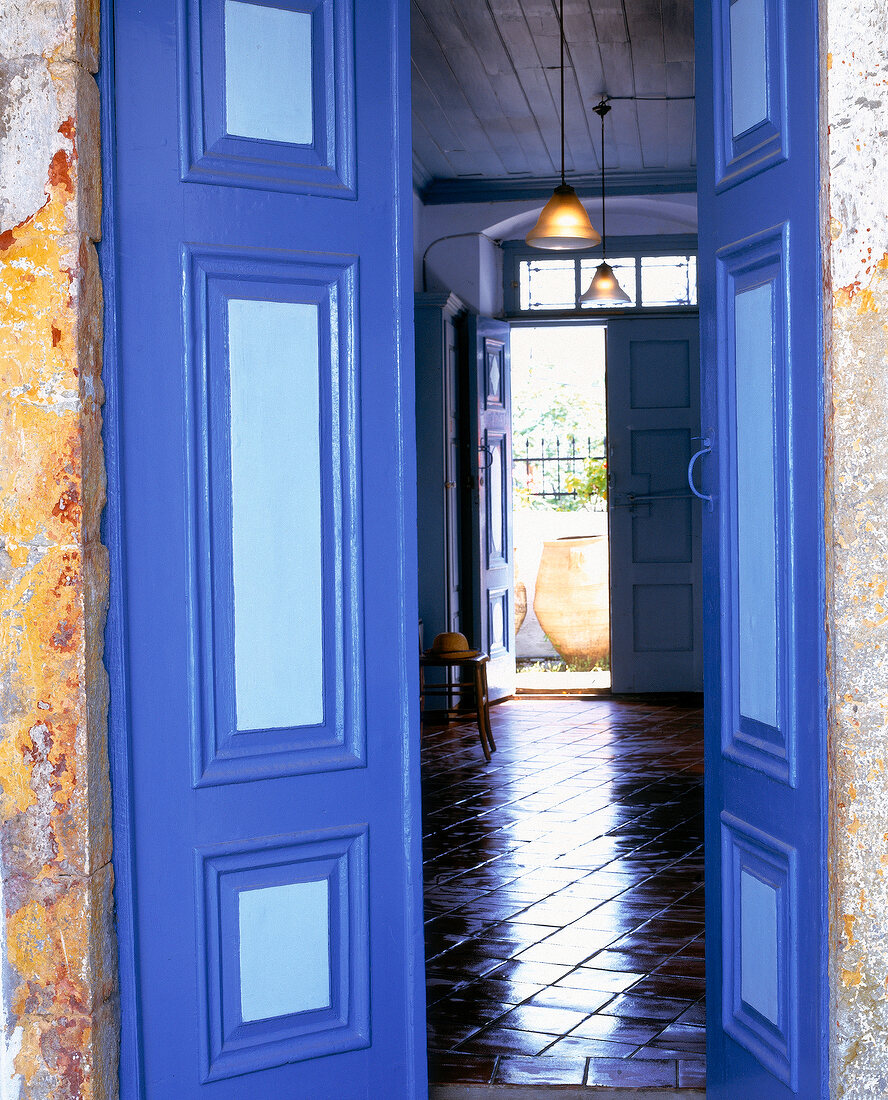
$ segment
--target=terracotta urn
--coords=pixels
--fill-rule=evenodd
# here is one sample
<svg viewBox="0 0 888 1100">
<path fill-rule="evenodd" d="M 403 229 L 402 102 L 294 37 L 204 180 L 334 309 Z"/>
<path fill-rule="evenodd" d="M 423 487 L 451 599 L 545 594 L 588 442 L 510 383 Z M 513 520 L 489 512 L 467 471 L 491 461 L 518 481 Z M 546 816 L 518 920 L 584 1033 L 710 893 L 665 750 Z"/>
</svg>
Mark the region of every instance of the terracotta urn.
<svg viewBox="0 0 888 1100">
<path fill-rule="evenodd" d="M 526 587 L 518 572 L 518 551 L 516 546 L 513 550 L 514 586 L 514 624 L 516 636 L 527 615 L 527 596 Z"/>
<path fill-rule="evenodd" d="M 606 535 L 564 538 L 545 542 L 536 583 L 534 609 L 539 623 L 553 645 L 568 665 L 587 669 L 609 656 L 609 597 L 608 540 Z"/>
<path fill-rule="evenodd" d="M 519 580 L 515 583 L 514 590 L 514 604 L 515 632 L 518 633 L 527 615 L 527 596 L 526 587 L 523 581 Z"/>
</svg>

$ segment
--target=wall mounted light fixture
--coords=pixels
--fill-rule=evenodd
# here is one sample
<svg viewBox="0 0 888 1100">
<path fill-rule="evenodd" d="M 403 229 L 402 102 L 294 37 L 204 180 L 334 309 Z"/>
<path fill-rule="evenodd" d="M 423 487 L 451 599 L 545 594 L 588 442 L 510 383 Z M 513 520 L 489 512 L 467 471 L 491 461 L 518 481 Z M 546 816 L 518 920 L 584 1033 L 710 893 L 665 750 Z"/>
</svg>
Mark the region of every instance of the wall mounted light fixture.
<svg viewBox="0 0 888 1100">
<path fill-rule="evenodd" d="M 560 55 L 560 91 L 561 183 L 555 189 L 552 197 L 541 211 L 538 221 L 526 238 L 526 243 L 532 247 L 551 250 L 571 250 L 586 249 L 598 243 L 601 238 L 592 225 L 585 209 L 577 196 L 575 189 L 566 183 L 565 172 L 565 120 L 564 67 L 565 36 L 563 14 L 563 0 L 559 2 Z"/>
</svg>

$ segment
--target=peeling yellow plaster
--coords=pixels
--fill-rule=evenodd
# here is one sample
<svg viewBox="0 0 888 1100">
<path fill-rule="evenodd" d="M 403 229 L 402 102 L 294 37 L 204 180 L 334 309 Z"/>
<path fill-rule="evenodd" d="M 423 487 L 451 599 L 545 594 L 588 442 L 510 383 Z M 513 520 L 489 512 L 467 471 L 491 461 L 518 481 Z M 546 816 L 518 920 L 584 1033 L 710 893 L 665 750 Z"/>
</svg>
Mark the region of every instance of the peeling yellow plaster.
<svg viewBox="0 0 888 1100">
<path fill-rule="evenodd" d="M 22 1039 L 13 1063 L 21 1100 L 108 1100 L 116 1094 L 117 1052 L 116 955 L 113 926 L 110 807 L 106 736 L 107 683 L 101 657 L 108 574 L 107 556 L 98 536 L 105 489 L 101 428 L 102 293 L 94 244 L 99 225 L 97 89 L 83 62 L 95 56 L 98 5 L 92 0 L 66 0 L 47 7 L 11 0 L 0 24 L 0 45 L 7 47 L 10 29 L 22 28 L 23 59 L 14 64 L 34 78 L 20 83 L 50 93 L 16 115 L 34 130 L 0 137 L 19 153 L 29 184 L 35 176 L 32 150 L 48 148 L 43 199 L 19 222 L 0 230 L 0 659 L 0 849 L 5 927 L 4 1001 L 8 1030 Z M 31 191 L 15 192 L 15 176 L 0 179 L 0 212 L 21 208 Z"/>
<path fill-rule="evenodd" d="M 888 109 L 882 89 L 888 65 L 886 37 L 884 0 L 825 0 L 825 32 L 833 64 L 826 65 L 824 101 L 828 124 L 828 206 L 824 211 L 824 243 L 827 274 L 828 413 L 825 428 L 830 443 L 826 473 L 828 670 L 830 702 L 830 1095 L 848 1100 L 863 1100 L 888 1095 L 888 943 L 884 935 L 884 915 L 888 910 L 888 776 L 885 769 L 885 732 L 888 701 L 888 618 L 885 601 L 888 566 L 888 441 L 883 425 L 888 399 L 888 335 L 884 318 L 888 309 L 888 214 L 880 181 L 888 146 Z"/>
</svg>

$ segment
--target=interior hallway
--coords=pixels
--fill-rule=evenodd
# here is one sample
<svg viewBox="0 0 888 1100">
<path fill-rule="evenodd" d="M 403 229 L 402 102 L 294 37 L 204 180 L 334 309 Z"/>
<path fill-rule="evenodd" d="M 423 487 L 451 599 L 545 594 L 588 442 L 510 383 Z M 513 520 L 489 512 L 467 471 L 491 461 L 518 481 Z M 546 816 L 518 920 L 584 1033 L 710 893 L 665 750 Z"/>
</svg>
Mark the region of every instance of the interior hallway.
<svg viewBox="0 0 888 1100">
<path fill-rule="evenodd" d="M 423 731 L 424 858 L 430 1078 L 433 1082 L 586 1084 L 637 1087 L 701 1086 L 705 1079 L 702 799 L 702 711 L 697 700 L 564 700 L 515 699 L 491 708 L 497 750 L 490 765 L 484 763 L 476 726 L 471 722 Z"/>
</svg>

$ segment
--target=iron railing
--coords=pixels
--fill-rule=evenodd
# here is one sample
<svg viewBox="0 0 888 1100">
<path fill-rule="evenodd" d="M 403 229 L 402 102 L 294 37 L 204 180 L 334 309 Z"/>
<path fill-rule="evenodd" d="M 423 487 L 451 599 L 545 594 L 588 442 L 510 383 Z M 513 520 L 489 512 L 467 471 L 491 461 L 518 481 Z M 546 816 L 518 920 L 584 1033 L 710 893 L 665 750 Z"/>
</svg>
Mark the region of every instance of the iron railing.
<svg viewBox="0 0 888 1100">
<path fill-rule="evenodd" d="M 586 438 L 584 448 L 578 451 L 576 437 L 570 436 L 563 440 L 557 437 L 515 439 L 513 447 L 513 479 L 516 492 L 521 496 L 537 499 L 557 508 L 580 503 L 577 491 L 568 487 L 568 478 L 583 476 L 586 459 L 603 460 L 604 454 L 594 453 L 591 436 Z M 606 511 L 606 502 L 597 497 L 585 505 L 595 511 Z"/>
</svg>

